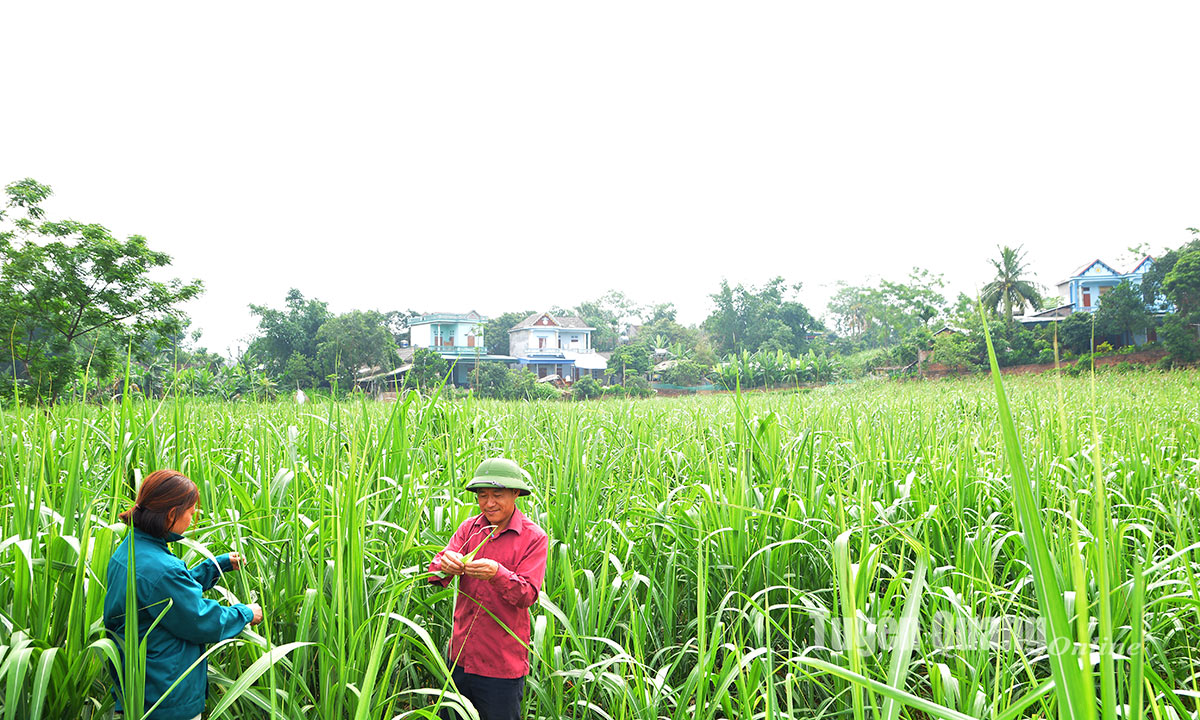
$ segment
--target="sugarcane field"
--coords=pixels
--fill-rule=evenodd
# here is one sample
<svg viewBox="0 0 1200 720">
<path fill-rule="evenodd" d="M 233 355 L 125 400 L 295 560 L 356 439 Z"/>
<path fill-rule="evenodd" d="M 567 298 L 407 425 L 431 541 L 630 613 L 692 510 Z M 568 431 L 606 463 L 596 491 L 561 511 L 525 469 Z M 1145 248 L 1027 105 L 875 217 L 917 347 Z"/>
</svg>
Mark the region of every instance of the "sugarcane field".
<svg viewBox="0 0 1200 720">
<path fill-rule="evenodd" d="M 1200 720 L 1200 95 L 1194 91 L 1200 4 L 1176 0 L 1140 5 L 901 3 L 491 2 L 385 3 L 351 0 L 335 4 L 0 3 L 0 345 L 0 720 Z"/>
</svg>

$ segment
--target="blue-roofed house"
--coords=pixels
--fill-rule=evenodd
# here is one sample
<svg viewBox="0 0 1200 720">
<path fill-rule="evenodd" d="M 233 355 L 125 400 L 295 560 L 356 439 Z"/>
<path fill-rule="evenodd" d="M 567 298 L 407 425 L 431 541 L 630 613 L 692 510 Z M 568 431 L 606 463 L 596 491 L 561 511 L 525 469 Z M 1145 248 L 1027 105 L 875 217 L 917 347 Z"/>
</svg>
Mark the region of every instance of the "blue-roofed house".
<svg viewBox="0 0 1200 720">
<path fill-rule="evenodd" d="M 557 316 L 545 312 L 532 314 L 509 330 L 509 353 L 514 356 L 520 366 L 536 372 L 540 378 L 553 374 L 559 375 L 564 381 L 573 382 L 581 377 L 602 375 L 607 366 L 607 360 L 593 348 L 591 334 L 594 328 L 590 327 L 580 318 L 571 316 Z"/>
</svg>

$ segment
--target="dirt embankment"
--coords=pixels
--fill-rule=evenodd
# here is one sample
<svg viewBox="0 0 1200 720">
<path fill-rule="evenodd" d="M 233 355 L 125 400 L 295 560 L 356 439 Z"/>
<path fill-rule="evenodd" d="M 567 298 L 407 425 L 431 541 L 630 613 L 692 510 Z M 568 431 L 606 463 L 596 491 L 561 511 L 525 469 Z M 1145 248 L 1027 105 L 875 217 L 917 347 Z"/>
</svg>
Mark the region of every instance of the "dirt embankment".
<svg viewBox="0 0 1200 720">
<path fill-rule="evenodd" d="M 1167 354 L 1165 350 L 1159 349 L 1154 349 L 1125 354 L 1112 354 L 1095 358 L 1096 367 L 1114 366 L 1122 362 L 1144 365 L 1155 365 Z M 1001 368 L 1001 374 L 1038 374 L 1054 369 L 1054 363 L 1044 363 L 1012 366 Z M 922 376 L 933 378 L 939 378 L 953 375 L 962 374 L 958 369 L 938 364 L 927 364 L 922 370 Z M 1064 367 L 1074 365 L 1077 361 L 1065 361 L 1060 364 Z"/>
</svg>

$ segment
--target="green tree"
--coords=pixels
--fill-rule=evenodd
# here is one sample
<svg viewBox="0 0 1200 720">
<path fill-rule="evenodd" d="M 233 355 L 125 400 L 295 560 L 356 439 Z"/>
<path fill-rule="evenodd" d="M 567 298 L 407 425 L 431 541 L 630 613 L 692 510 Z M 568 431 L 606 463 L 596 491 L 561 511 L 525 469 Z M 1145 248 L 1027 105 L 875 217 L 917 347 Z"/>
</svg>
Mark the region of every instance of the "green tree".
<svg viewBox="0 0 1200 720">
<path fill-rule="evenodd" d="M 250 304 L 251 313 L 259 317 L 258 334 L 247 349 L 246 355 L 256 363 L 261 363 L 269 375 L 280 379 L 294 354 L 300 355 L 315 373 L 320 364 L 318 357 L 318 333 L 322 325 L 332 317 L 325 302 L 315 299 L 306 299 L 300 291 L 294 288 L 287 293 L 284 311 L 261 305 Z M 298 364 L 292 360 L 293 368 Z"/>
<path fill-rule="evenodd" d="M 981 290 L 981 301 L 984 306 L 992 310 L 1003 307 L 1003 318 L 1010 323 L 1016 311 L 1023 311 L 1027 304 L 1040 310 L 1042 297 L 1036 285 L 1024 277 L 1027 267 L 1024 262 L 1025 253 L 1019 248 L 1002 247 L 999 260 L 990 260 L 996 270 L 996 277 Z"/>
<path fill-rule="evenodd" d="M 504 313 L 489 320 L 484 326 L 484 339 L 487 354 L 500 355 L 509 355 L 509 330 L 535 311 L 527 312 L 512 312 Z"/>
<path fill-rule="evenodd" d="M 1163 291 L 1174 306 L 1177 314 L 1187 323 L 1194 323 L 1200 320 L 1200 249 L 1182 252 L 1171 269 L 1166 273 L 1163 283 Z"/>
<path fill-rule="evenodd" d="M 614 376 L 617 382 L 624 384 L 630 376 L 641 376 L 650 371 L 652 349 L 643 341 L 639 341 L 619 346 L 608 359 L 606 374 Z"/>
<path fill-rule="evenodd" d="M 676 321 L 676 310 L 672 303 L 656 305 L 650 312 L 650 317 L 639 329 L 639 338 L 645 339 L 656 347 L 670 349 L 676 358 L 688 358 L 707 367 L 715 363 L 717 359 L 707 336 L 700 328 L 683 326 Z"/>
<path fill-rule="evenodd" d="M 314 368 L 313 363 L 299 352 L 293 352 L 284 365 L 277 378 L 277 382 L 281 387 L 292 390 L 316 387 L 324 384 Z"/>
<path fill-rule="evenodd" d="M 598 382 L 593 378 L 589 376 L 585 376 L 577 381 L 571 388 L 571 396 L 580 400 L 590 399 L 599 396 L 602 392 L 602 388 Z"/>
<path fill-rule="evenodd" d="M 1075 312 L 1062 321 L 1059 328 L 1059 340 L 1062 346 L 1077 354 L 1091 352 L 1093 347 L 1093 338 L 1096 333 L 1095 318 L 1091 312 Z"/>
<path fill-rule="evenodd" d="M 1161 332 L 1164 343 L 1172 361 L 1178 363 L 1188 363 L 1195 362 L 1200 356 L 1200 342 L 1197 338 L 1196 326 L 1188 323 L 1180 316 L 1176 314 L 1169 314 L 1164 319 Z"/>
<path fill-rule="evenodd" d="M 681 386 L 691 386 L 700 385 L 704 380 L 705 368 L 696 362 L 685 360 L 680 360 L 662 373 L 662 378 L 665 383 Z"/>
<path fill-rule="evenodd" d="M 481 397 L 497 399 L 509 399 L 513 397 L 516 378 L 515 373 L 499 362 L 485 362 L 480 363 L 476 371 L 472 376 L 475 384 L 473 389 Z"/>
<path fill-rule="evenodd" d="M 571 309 L 553 308 L 552 313 L 558 315 L 572 315 L 577 316 L 594 329 L 592 336 L 592 347 L 603 352 L 616 349 L 623 327 L 629 322 L 639 320 L 644 312 L 643 308 L 618 290 L 610 290 L 598 299 L 584 302 Z"/>
<path fill-rule="evenodd" d="M 51 188 L 27 178 L 5 187 L 7 199 L 0 216 L 0 311 L 4 356 L 13 360 L 13 380 L 26 382 L 30 393 L 55 400 L 90 361 L 94 377 L 111 371 L 122 348 L 138 348 L 152 332 L 168 338 L 179 335 L 186 324 L 186 315 L 176 306 L 203 293 L 201 281 L 152 281 L 151 272 L 171 265 L 171 256 L 150 249 L 146 238 L 135 234 L 122 241 L 101 225 L 74 221 L 48 221 L 40 204 L 52 195 Z"/>
<path fill-rule="evenodd" d="M 442 384 L 446 379 L 449 370 L 449 366 L 446 360 L 436 353 L 426 348 L 417 348 L 414 352 L 412 363 L 413 367 L 406 373 L 405 385 L 426 390 Z"/>
<path fill-rule="evenodd" d="M 335 376 L 339 387 L 347 390 L 353 387 L 355 377 L 360 371 L 374 369 L 392 369 L 398 361 L 394 336 L 387 324 L 386 315 L 375 311 L 360 311 L 356 310 L 330 318 L 321 325 L 317 333 L 317 352 L 320 371 L 327 377 Z"/>
<path fill-rule="evenodd" d="M 930 356 L 931 362 L 958 369 L 972 369 L 979 366 L 970 340 L 962 333 L 946 333 L 934 338 L 932 352 Z"/>
<path fill-rule="evenodd" d="M 827 310 L 832 318 L 834 330 L 840 335 L 855 340 L 862 339 L 870 329 L 876 308 L 880 303 L 877 291 L 873 288 L 862 286 L 852 286 L 839 281 L 837 291 L 827 304 Z"/>
<path fill-rule="evenodd" d="M 942 276 L 920 268 L 913 268 L 906 282 L 879 281 L 878 287 L 850 286 L 839 282 L 839 289 L 827 306 L 837 332 L 856 341 L 862 349 L 895 346 L 915 329 L 928 327 L 930 321 L 945 315 L 947 311 L 947 302 L 941 291 L 944 286 Z"/>
<path fill-rule="evenodd" d="M 716 307 L 703 324 L 713 342 L 715 350 L 723 355 L 744 350 L 783 350 L 795 356 L 806 351 L 809 344 L 809 335 L 824 328 L 795 297 L 801 286 L 797 284 L 788 286 L 782 277 L 776 277 L 760 288 L 746 287 L 740 284 L 733 288 L 723 279 L 719 291 L 709 296 Z"/>
<path fill-rule="evenodd" d="M 1134 332 L 1147 329 L 1153 322 L 1140 291 L 1127 281 L 1123 282 L 1101 296 L 1096 319 L 1097 326 L 1105 330 L 1104 335 L 1114 334 L 1120 336 L 1122 344 L 1132 344 Z"/>
<path fill-rule="evenodd" d="M 1155 258 L 1151 266 L 1143 275 L 1140 286 L 1145 303 L 1156 312 L 1162 313 L 1167 311 L 1169 302 L 1164 293 L 1164 283 L 1166 275 L 1171 271 L 1178 260 L 1182 255 L 1194 251 L 1200 251 L 1200 227 L 1187 229 L 1195 236 L 1192 240 L 1179 248 L 1166 251 L 1160 257 Z"/>
</svg>

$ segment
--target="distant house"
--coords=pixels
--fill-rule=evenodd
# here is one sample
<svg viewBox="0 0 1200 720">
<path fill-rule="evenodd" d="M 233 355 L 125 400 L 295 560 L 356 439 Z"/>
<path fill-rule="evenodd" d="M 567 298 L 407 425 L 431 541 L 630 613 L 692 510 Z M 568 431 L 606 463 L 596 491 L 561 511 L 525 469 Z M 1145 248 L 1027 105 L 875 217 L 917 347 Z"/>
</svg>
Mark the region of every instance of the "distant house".
<svg viewBox="0 0 1200 720">
<path fill-rule="evenodd" d="M 559 375 L 564 381 L 572 382 L 584 376 L 602 375 L 607 366 L 607 361 L 593 349 L 591 334 L 595 328 L 589 327 L 581 318 L 570 316 L 557 316 L 545 312 L 532 314 L 509 330 L 509 351 L 520 367 L 524 367 L 536 372 L 540 378 L 553 374 Z"/>
<path fill-rule="evenodd" d="M 1081 266 L 1071 275 L 1057 284 L 1057 289 L 1061 297 L 1061 303 L 1055 307 L 1022 316 L 1016 319 L 1027 325 L 1039 325 L 1066 318 L 1076 312 L 1095 312 L 1099 307 L 1101 298 L 1119 284 L 1127 281 L 1135 287 L 1139 287 L 1143 276 L 1153 264 L 1153 258 L 1147 255 L 1136 262 L 1128 270 L 1122 271 L 1099 259 L 1095 259 Z M 1156 340 L 1154 328 L 1150 328 L 1134 335 L 1133 342 L 1138 345 Z M 1156 312 L 1158 308 L 1150 307 L 1151 312 Z"/>
<path fill-rule="evenodd" d="M 1071 305 L 1075 311 L 1095 312 L 1099 305 L 1100 298 L 1114 287 L 1125 281 L 1130 282 L 1134 287 L 1140 286 L 1142 277 L 1153 264 L 1153 259 L 1149 256 L 1145 256 L 1124 273 L 1098 259 L 1092 261 L 1082 266 L 1072 275 L 1058 284 L 1057 288 L 1066 305 Z"/>
<path fill-rule="evenodd" d="M 431 313 L 410 318 L 407 323 L 409 334 L 409 347 L 400 349 L 401 360 L 408 365 L 416 348 L 424 348 L 434 351 L 454 367 L 450 381 L 455 385 L 468 386 L 477 363 L 490 361 L 512 364 L 517 359 L 509 355 L 488 355 L 484 338 L 484 326 L 489 318 L 472 311 L 464 314 L 450 313 Z"/>
</svg>

